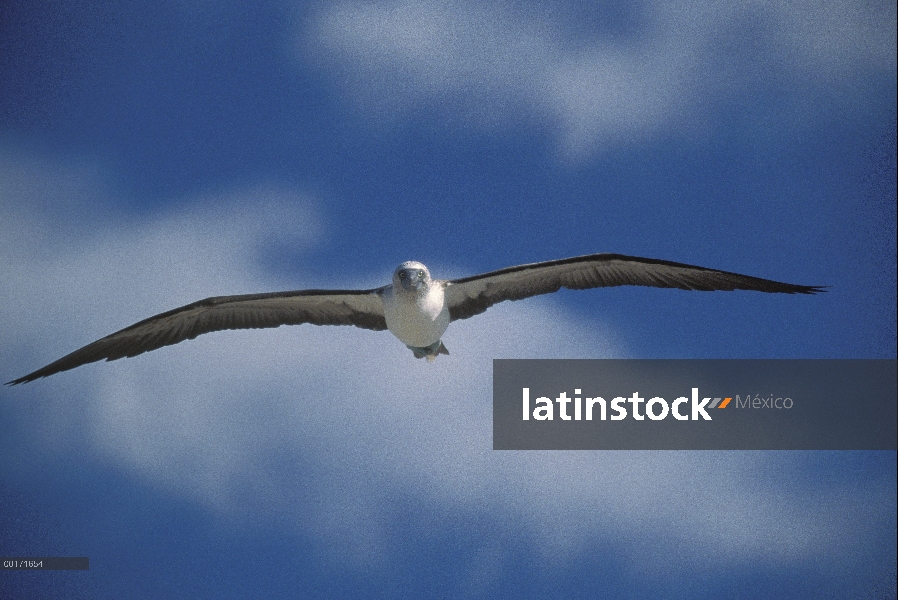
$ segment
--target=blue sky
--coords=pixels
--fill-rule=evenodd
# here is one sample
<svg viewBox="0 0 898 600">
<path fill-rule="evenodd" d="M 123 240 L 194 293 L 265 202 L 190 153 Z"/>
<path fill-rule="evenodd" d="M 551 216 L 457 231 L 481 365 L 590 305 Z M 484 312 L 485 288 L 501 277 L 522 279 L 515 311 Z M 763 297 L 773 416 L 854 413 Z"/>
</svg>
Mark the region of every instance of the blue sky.
<svg viewBox="0 0 898 600">
<path fill-rule="evenodd" d="M 184 0 L 152 3 L 4 3 L 0 11 L 0 361 L 7 381 L 139 319 L 207 296 L 286 289 L 380 286 L 403 260 L 424 261 L 437 278 L 463 276 L 516 264 L 604 251 L 686 262 L 800 284 L 832 286 L 827 294 L 810 297 L 625 288 L 573 292 L 497 306 L 476 319 L 454 323 L 443 339 L 452 354 L 427 365 L 385 332 L 311 326 L 215 334 L 133 359 L 92 365 L 0 393 L 0 555 L 89 555 L 88 573 L 2 573 L 0 591 L 24 597 L 260 597 L 491 597 L 506 591 L 519 597 L 878 596 L 896 595 L 896 452 L 492 452 L 492 358 L 896 358 L 896 13 L 894 3 L 515 3 L 431 2 L 245 3 Z"/>
</svg>

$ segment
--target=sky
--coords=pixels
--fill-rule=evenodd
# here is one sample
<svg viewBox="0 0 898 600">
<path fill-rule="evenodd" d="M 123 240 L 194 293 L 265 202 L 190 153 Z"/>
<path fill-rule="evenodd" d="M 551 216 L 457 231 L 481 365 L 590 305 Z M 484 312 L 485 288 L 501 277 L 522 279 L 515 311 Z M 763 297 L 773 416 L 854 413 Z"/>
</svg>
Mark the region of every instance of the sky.
<svg viewBox="0 0 898 600">
<path fill-rule="evenodd" d="M 89 572 L 0 572 L 0 597 L 394 598 L 581 597 L 896 597 L 896 452 L 626 452 L 492 451 L 492 358 L 896 358 L 896 9 L 893 2 L 476 2 L 435 0 L 419 2 L 10 2 L 0 7 L 0 376 L 7 382 L 92 341 L 151 315 L 209 296 L 309 288 L 370 288 L 386 284 L 400 261 L 422 260 L 437 278 L 461 277 L 523 263 L 606 251 L 676 261 L 805 285 L 830 286 L 825 294 L 802 296 L 623 288 L 569 292 L 496 306 L 477 318 L 453 323 L 443 338 L 451 353 L 428 365 L 386 332 L 315 326 L 215 333 L 131 359 L 90 365 L 0 392 L 0 556 L 89 556 Z"/>
</svg>

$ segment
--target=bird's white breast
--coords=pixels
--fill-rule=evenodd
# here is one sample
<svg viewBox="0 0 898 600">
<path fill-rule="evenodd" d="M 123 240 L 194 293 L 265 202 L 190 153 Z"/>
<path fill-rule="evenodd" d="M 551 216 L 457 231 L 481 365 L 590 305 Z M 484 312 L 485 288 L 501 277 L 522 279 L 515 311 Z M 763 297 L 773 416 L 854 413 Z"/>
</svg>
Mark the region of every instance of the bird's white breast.
<svg viewBox="0 0 898 600">
<path fill-rule="evenodd" d="M 425 347 L 437 342 L 448 327 L 449 321 L 449 313 L 446 305 L 443 286 L 438 283 L 432 283 L 424 294 L 404 293 L 393 286 L 388 287 L 383 294 L 384 314 L 388 330 L 408 346 Z"/>
</svg>

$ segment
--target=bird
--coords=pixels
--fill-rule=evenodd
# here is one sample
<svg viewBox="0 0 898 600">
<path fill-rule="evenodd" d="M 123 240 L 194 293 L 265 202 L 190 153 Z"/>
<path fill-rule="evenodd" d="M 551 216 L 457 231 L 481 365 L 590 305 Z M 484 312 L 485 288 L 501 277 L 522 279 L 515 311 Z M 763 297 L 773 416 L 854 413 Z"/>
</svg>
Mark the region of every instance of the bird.
<svg viewBox="0 0 898 600">
<path fill-rule="evenodd" d="M 562 288 L 575 290 L 629 285 L 704 291 L 752 290 L 771 293 L 814 294 L 825 291 L 825 286 L 803 286 L 670 261 L 608 253 L 599 253 L 562 259 L 518 265 L 463 278 L 447 280 L 433 279 L 425 264 L 415 261 L 402 262 L 394 271 L 391 284 L 379 288 L 362 290 L 304 290 L 211 297 L 150 317 L 91 343 L 25 376 L 9 381 L 6 385 L 18 385 L 97 361 L 132 357 L 216 331 L 231 329 L 273 328 L 283 325 L 349 325 L 372 330 L 388 330 L 411 350 L 414 356 L 432 362 L 440 355 L 450 354 L 441 338 L 451 322 L 481 314 L 497 303 L 553 293 Z"/>
</svg>

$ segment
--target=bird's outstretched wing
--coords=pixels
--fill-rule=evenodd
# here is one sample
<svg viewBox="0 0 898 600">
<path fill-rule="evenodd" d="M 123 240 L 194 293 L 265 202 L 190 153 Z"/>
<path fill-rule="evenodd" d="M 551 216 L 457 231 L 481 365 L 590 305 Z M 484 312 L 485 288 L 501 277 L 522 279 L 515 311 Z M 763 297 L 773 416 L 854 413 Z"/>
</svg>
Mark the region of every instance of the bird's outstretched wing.
<svg viewBox="0 0 898 600">
<path fill-rule="evenodd" d="M 797 285 L 680 263 L 608 253 L 590 255 L 515 266 L 470 277 L 447 281 L 445 290 L 451 321 L 468 318 L 481 313 L 494 304 L 508 300 L 516 300 L 557 291 L 561 288 L 576 289 L 630 285 L 708 291 L 752 290 L 773 293 L 812 294 L 824 291 L 823 287 Z"/>
<path fill-rule="evenodd" d="M 227 329 L 274 328 L 284 325 L 295 325 L 307 323 L 318 325 L 350 325 L 373 330 L 383 330 L 387 328 L 381 299 L 378 294 L 382 288 L 369 290 L 307 290 L 230 296 L 212 297 L 151 317 L 87 345 L 32 373 L 9 382 L 8 385 L 17 385 L 103 359 L 108 361 L 129 357 L 194 338 L 203 334 Z"/>
</svg>

